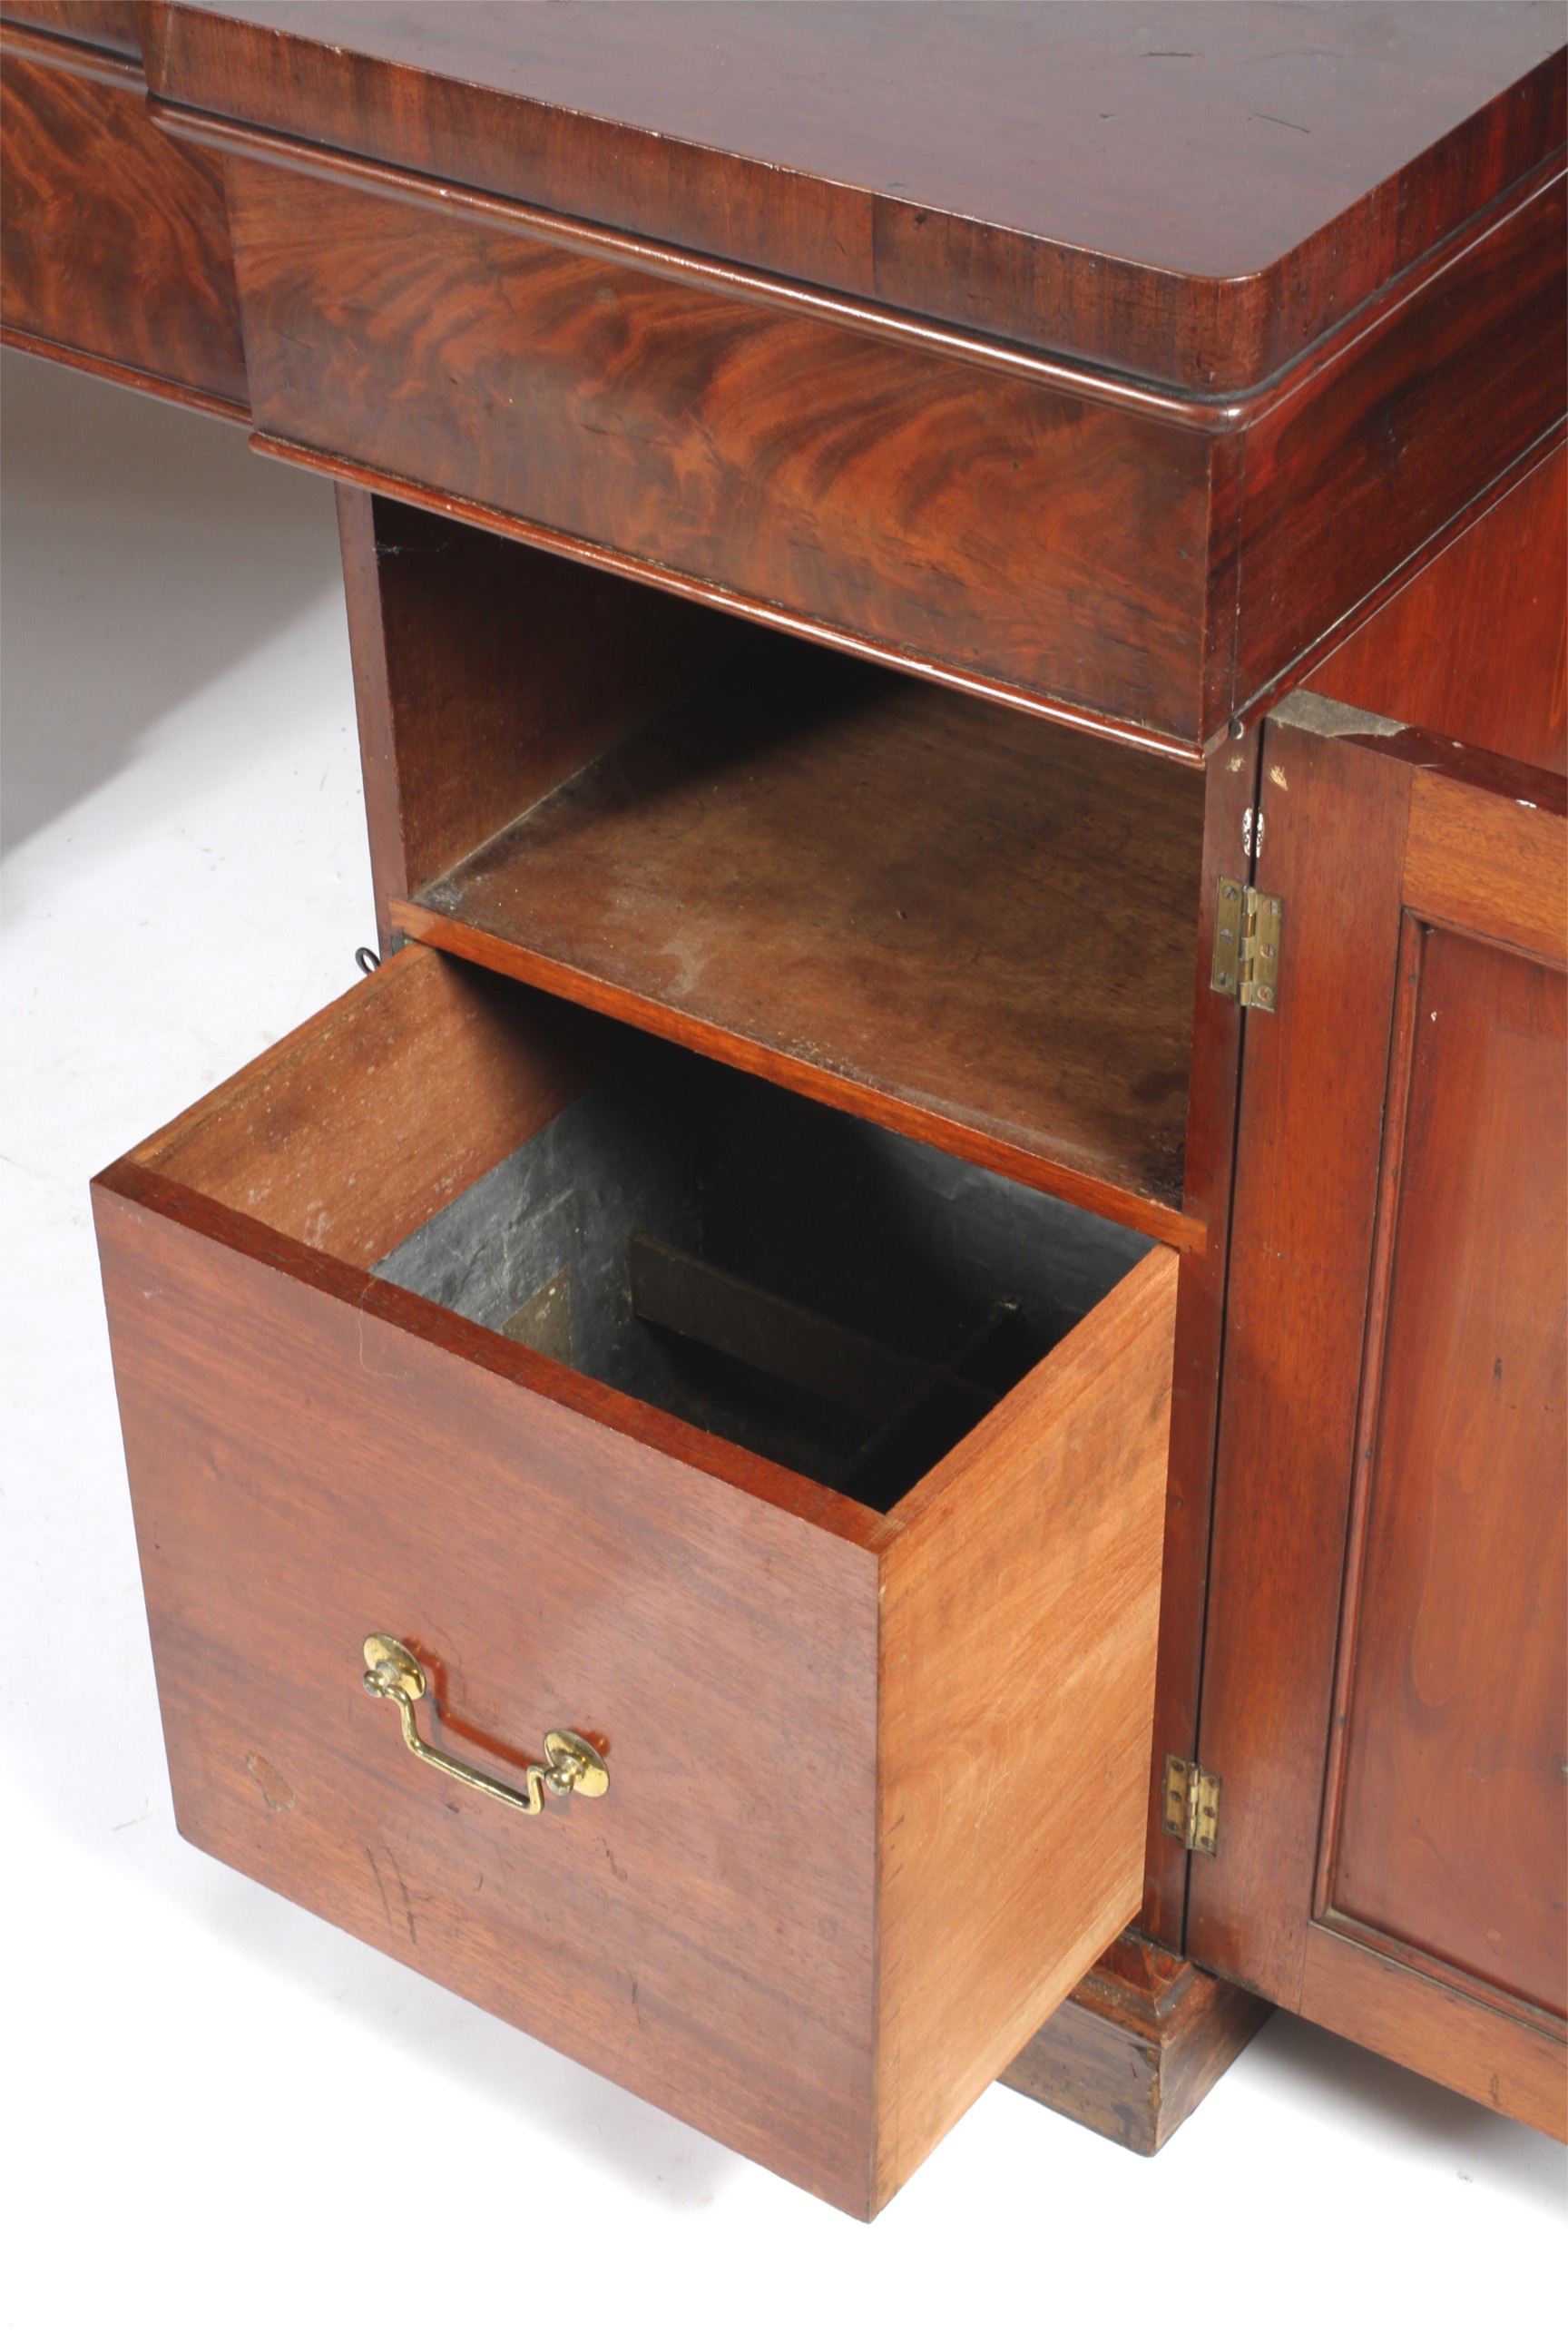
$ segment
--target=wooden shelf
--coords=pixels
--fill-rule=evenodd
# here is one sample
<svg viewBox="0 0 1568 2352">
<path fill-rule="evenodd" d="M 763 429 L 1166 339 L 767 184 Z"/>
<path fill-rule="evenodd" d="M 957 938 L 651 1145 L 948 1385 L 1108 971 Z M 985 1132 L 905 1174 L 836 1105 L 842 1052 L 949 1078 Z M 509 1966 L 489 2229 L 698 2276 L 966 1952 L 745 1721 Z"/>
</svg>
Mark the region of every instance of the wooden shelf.
<svg viewBox="0 0 1568 2352">
<path fill-rule="evenodd" d="M 1086 740 L 1032 718 L 760 633 L 700 684 L 393 912 L 407 932 L 1066 1197 L 1156 1237 L 1191 1244 L 1196 1230 L 1181 1211 L 1203 813 L 1203 779 L 1152 756 Z"/>
</svg>

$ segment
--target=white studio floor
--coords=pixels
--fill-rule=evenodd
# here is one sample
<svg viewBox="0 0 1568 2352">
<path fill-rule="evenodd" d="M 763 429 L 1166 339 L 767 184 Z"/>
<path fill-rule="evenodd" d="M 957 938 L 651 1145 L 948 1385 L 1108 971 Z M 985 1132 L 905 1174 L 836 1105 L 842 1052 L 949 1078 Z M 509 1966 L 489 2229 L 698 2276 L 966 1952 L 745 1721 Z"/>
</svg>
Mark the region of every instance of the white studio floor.
<svg viewBox="0 0 1568 2352">
<path fill-rule="evenodd" d="M 1276 2019 L 1155 2163 L 1131 2157 L 1000 2087 L 991 2090 L 874 2228 L 855 2224 L 181 1843 L 172 1820 L 88 1209 L 89 1175 L 354 981 L 353 948 L 373 935 L 350 673 L 330 488 L 249 454 L 241 432 L 10 354 L 5 361 L 4 1663 L 0 1667 L 0 1797 L 8 1896 L 0 1934 L 0 2341 L 34 2347 L 345 2347 L 407 2339 L 493 2352 L 521 2345 L 928 2347 L 978 2338 L 1070 2348 L 1173 2333 L 1215 2352 L 1303 2345 L 1515 2347 L 1555 2339 L 1563 2279 L 1563 2155 L 1549 2142 L 1293 2020 Z"/>
</svg>

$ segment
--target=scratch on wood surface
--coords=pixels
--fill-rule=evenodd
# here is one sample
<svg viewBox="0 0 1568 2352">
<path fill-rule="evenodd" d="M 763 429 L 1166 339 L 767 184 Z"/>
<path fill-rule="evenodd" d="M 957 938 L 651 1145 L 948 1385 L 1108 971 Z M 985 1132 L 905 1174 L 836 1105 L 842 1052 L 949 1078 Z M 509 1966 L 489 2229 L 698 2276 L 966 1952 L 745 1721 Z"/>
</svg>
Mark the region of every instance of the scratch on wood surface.
<svg viewBox="0 0 1568 2352">
<path fill-rule="evenodd" d="M 389 1849 L 384 1849 L 388 1864 L 396 1882 L 400 1907 L 410 1942 L 417 1946 L 417 1934 L 415 1916 L 400 1868 Z M 397 1925 L 374 1851 L 368 1844 L 364 1850 L 369 1860 L 389 1930 L 395 1933 Z"/>
</svg>

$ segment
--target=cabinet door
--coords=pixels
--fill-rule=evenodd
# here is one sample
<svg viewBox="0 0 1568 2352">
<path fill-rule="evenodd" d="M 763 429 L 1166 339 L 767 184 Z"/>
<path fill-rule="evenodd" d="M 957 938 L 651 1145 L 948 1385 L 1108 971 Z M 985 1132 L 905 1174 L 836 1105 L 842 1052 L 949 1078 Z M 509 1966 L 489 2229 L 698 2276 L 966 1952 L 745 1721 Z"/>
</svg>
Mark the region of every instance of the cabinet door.
<svg viewBox="0 0 1568 2352">
<path fill-rule="evenodd" d="M 1563 2133 L 1568 1756 L 1565 1638 L 1565 1162 L 1564 802 L 1562 780 L 1296 694 L 1270 720 L 1264 745 L 1257 886 L 1284 902 L 1277 1012 L 1249 1013 L 1245 1036 L 1213 1574 L 1198 1754 L 1222 1782 L 1216 1854 L 1194 1860 L 1188 1949 L 1289 2007 L 1507 2112 Z"/>
</svg>

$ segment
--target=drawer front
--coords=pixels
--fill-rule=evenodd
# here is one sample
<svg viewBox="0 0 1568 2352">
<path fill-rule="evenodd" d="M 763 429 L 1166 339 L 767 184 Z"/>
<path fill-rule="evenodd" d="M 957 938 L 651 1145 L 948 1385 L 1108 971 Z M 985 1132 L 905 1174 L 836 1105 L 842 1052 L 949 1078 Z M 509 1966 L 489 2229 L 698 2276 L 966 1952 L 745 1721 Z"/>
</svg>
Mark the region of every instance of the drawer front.
<svg viewBox="0 0 1568 2352">
<path fill-rule="evenodd" d="M 864 2205 L 870 2116 L 876 1768 L 876 1560 L 872 1554 L 574 1413 L 314 1283 L 121 1199 L 103 1198 L 100 1234 L 121 1411 L 179 1826 L 197 1844 L 835 2202 Z M 612 1781 L 603 1801 L 574 1799 L 528 1820 L 421 1764 L 401 1744 L 395 1710 L 362 1692 L 363 1643 L 379 1631 L 418 1645 L 434 1674 L 441 1727 L 425 1734 L 516 1781 L 550 1728 L 574 1728 L 603 1746 Z"/>
<path fill-rule="evenodd" d="M 885 1514 L 685 1423 L 372 1272 L 393 1247 L 556 1121 L 626 1046 L 612 1026 L 415 947 L 98 1181 L 95 1193 L 110 1326 L 178 1822 L 195 1843 L 858 2215 L 884 2203 L 1135 1912 L 1141 1896 L 1173 1350 L 1175 1254 L 1155 1245 Z M 361 1685 L 367 1637 L 406 1643 L 427 1678 L 414 1716 L 422 1739 L 516 1790 L 553 1730 L 591 1740 L 608 1764 L 608 1790 L 552 1799 L 531 1819 L 408 1752 L 394 1709 Z"/>
<path fill-rule="evenodd" d="M 79 356 L 155 381 L 149 387 L 241 414 L 247 409 L 246 367 L 230 254 L 221 169 L 213 157 L 170 139 L 150 121 L 142 73 L 132 62 L 6 26 L 0 39 L 4 56 L 4 125 L 0 142 L 0 307 L 7 332 L 62 347 L 59 357 Z"/>
<path fill-rule="evenodd" d="M 1151 404 L 1084 397 L 1033 374 L 963 359 L 929 341 L 884 339 L 821 315 L 737 299 L 705 279 L 634 268 L 606 250 L 547 241 L 504 205 L 430 201 L 392 177 L 323 176 L 231 156 L 229 194 L 257 423 L 264 431 L 633 557 L 852 637 L 1188 744 L 1198 737 L 1211 442 Z"/>
</svg>

